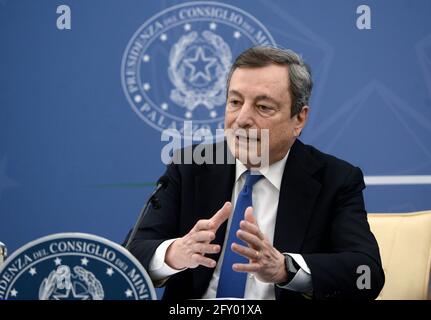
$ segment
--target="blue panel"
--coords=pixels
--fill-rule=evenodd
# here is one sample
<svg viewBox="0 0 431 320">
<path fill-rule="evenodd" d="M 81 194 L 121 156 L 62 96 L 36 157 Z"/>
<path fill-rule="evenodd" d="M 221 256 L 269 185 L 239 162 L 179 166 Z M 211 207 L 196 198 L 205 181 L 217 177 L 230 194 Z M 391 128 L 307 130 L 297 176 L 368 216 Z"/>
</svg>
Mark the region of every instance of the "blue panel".
<svg viewBox="0 0 431 320">
<path fill-rule="evenodd" d="M 211 18 L 192 18 L 193 13 L 180 8 L 197 8 L 200 2 L 126 0 L 58 1 L 0 0 L 0 240 L 6 243 L 11 251 L 31 240 L 50 233 L 76 231 L 93 233 L 121 243 L 165 167 L 160 156 L 163 145 L 160 129 L 180 120 L 205 120 L 213 131 L 223 120 L 223 105 L 217 100 L 222 91 L 211 100 L 205 90 L 203 98 L 208 104 L 191 110 L 190 104 L 181 106 L 183 96 L 175 98 L 175 85 L 167 70 L 173 65 L 174 44 L 178 45 L 176 54 L 187 54 L 206 63 L 201 69 L 209 73 L 195 73 L 196 86 L 217 88 L 216 78 L 207 78 L 215 65 L 209 65 L 208 52 L 186 52 L 187 36 L 194 30 L 206 30 L 218 44 L 217 63 L 229 56 L 222 43 L 228 46 L 232 58 L 247 47 L 259 42 L 276 44 L 299 51 L 312 68 L 315 85 L 311 101 L 310 119 L 301 139 L 362 168 L 366 176 L 431 175 L 431 2 L 399 0 L 387 1 L 366 1 L 371 10 L 371 30 L 358 30 L 356 8 L 364 2 L 351 0 L 315 1 L 238 1 L 201 3 L 201 7 L 219 8 Z M 367 210 L 371 212 L 394 212 L 431 209 L 431 185 L 369 185 L 365 193 Z M 148 34 L 148 62 L 139 57 L 139 98 L 122 85 L 128 78 L 122 69 L 122 60 L 135 33 L 154 22 L 154 34 Z M 56 7 L 67 4 L 71 11 L 71 30 L 58 30 Z M 158 112 L 140 111 L 146 101 Z M 193 69 L 184 71 L 192 82 Z M 157 31 L 156 20 L 166 25 Z"/>
</svg>

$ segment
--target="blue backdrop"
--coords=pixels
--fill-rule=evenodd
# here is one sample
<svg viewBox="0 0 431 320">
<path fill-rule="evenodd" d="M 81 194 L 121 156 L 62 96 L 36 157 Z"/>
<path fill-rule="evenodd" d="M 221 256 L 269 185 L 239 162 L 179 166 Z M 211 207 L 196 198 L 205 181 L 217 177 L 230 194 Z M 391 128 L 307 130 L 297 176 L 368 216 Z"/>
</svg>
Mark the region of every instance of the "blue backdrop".
<svg viewBox="0 0 431 320">
<path fill-rule="evenodd" d="M 223 67 L 245 48 L 257 43 L 273 43 L 299 51 L 312 67 L 315 85 L 311 101 L 310 122 L 300 139 L 361 167 L 367 177 L 366 205 L 369 212 L 398 212 L 431 209 L 431 1 L 391 1 L 305 1 L 301 0 L 208 2 L 83 0 L 43 1 L 0 0 L 0 239 L 13 251 L 30 240 L 52 233 L 71 231 L 89 232 L 121 243 L 164 168 L 159 155 L 165 143 L 161 141 L 161 129 L 178 125 L 183 120 L 192 120 L 213 130 L 223 119 L 223 105 L 216 99 L 205 100 L 217 87 L 216 66 Z M 57 23 L 65 11 L 56 12 L 60 4 L 70 7 L 71 29 L 59 29 Z M 184 76 L 175 72 L 176 60 L 183 53 L 192 64 Z M 370 6 L 370 29 L 360 29 L 363 12 L 356 9 L 362 4 Z M 193 106 L 185 104 L 193 84 L 203 94 Z M 182 91 L 178 80 L 191 80 L 193 73 L 201 83 L 186 83 Z M 192 46 L 186 47 L 194 30 L 200 37 Z"/>
</svg>

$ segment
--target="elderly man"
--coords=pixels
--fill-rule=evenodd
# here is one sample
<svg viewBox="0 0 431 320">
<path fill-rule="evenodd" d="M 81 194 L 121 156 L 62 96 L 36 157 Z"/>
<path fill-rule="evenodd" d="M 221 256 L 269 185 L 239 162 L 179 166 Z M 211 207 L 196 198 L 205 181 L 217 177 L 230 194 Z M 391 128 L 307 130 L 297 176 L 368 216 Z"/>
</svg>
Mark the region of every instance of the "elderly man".
<svg viewBox="0 0 431 320">
<path fill-rule="evenodd" d="M 361 170 L 344 161 L 323 153 L 300 142 L 298 138 L 307 121 L 312 83 L 309 69 L 294 51 L 268 47 L 253 47 L 240 54 L 232 66 L 228 79 L 225 123 L 227 151 L 226 158 L 233 155 L 235 159 L 234 163 L 214 164 L 170 164 L 164 175 L 169 184 L 159 197 L 161 209 L 150 208 L 130 246 L 130 251 L 141 261 L 155 283 L 165 286 L 164 299 L 211 298 L 281 299 L 309 298 L 320 299 L 374 299 L 383 287 L 384 277 L 377 243 L 368 225 L 362 191 L 365 187 Z M 246 157 L 241 157 L 241 152 L 247 152 L 253 143 L 260 150 L 267 150 L 268 164 L 265 170 L 261 170 Z M 263 128 L 269 131 L 268 143 L 264 145 Z M 225 144 L 214 144 L 216 150 Z"/>
</svg>

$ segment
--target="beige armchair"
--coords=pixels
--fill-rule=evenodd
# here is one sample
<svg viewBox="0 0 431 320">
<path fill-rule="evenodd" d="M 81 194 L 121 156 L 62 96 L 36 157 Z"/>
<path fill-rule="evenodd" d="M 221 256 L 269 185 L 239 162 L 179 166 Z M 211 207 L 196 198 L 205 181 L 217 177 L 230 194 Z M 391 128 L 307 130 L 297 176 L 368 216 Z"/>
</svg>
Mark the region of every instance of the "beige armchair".
<svg viewBox="0 0 431 320">
<path fill-rule="evenodd" d="M 372 231 L 377 239 L 379 246 L 386 279 L 384 287 L 377 299 L 388 300 L 396 300 L 425 299 L 429 298 L 429 285 L 431 265 L 431 211 L 424 211 L 401 214 L 368 214 L 368 220 Z"/>
</svg>

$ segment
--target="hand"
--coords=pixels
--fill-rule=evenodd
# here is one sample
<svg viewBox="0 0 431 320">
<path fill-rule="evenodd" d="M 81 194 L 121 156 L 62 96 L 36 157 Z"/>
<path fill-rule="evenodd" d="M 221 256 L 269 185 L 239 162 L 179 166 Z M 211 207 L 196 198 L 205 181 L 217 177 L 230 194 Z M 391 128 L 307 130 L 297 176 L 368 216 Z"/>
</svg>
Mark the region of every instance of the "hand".
<svg viewBox="0 0 431 320">
<path fill-rule="evenodd" d="M 226 202 L 221 209 L 208 220 L 199 220 L 191 230 L 184 236 L 174 241 L 168 248 L 166 252 L 165 261 L 169 266 L 175 269 L 192 268 L 196 268 L 199 264 L 213 269 L 216 265 L 216 261 L 204 256 L 208 253 L 218 253 L 221 249 L 219 245 L 210 244 L 211 241 L 215 239 L 215 234 L 222 223 L 228 219 L 231 213 L 232 207 L 231 202 Z"/>
<path fill-rule="evenodd" d="M 231 249 L 235 252 L 249 259 L 249 264 L 233 264 L 233 270 L 239 272 L 244 272 L 253 273 L 259 281 L 270 283 L 279 283 L 286 282 L 288 276 L 285 267 L 285 256 L 272 246 L 265 235 L 261 232 L 254 216 L 253 215 L 253 207 L 248 207 L 245 212 L 245 220 L 241 221 L 240 228 L 237 232 L 237 237 L 247 243 L 249 247 L 234 243 L 232 244 Z"/>
</svg>

